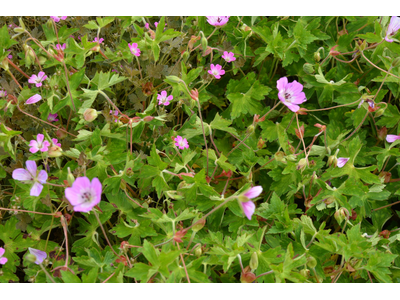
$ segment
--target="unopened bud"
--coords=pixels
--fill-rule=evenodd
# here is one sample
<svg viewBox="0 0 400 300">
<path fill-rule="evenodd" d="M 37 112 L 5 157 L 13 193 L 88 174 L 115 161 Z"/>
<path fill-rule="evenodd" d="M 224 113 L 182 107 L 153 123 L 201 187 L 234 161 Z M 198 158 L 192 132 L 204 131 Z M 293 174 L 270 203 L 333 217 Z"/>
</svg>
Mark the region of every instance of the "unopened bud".
<svg viewBox="0 0 400 300">
<path fill-rule="evenodd" d="M 300 275 L 302 275 L 304 277 L 308 278 L 310 274 L 310 270 L 308 269 L 303 269 L 300 271 Z"/>
<path fill-rule="evenodd" d="M 246 133 L 248 134 L 253 133 L 255 129 L 254 125 L 251 125 L 247 128 Z"/>
<path fill-rule="evenodd" d="M 296 136 L 300 139 L 304 137 L 304 126 L 303 124 L 300 128 L 300 130 L 296 128 L 295 127 L 295 132 Z"/>
<path fill-rule="evenodd" d="M 200 33 L 202 37 L 201 40 L 201 44 L 203 51 L 203 56 L 205 52 L 206 51 L 208 46 L 208 42 L 204 35 L 204 34 L 201 30 Z"/>
<path fill-rule="evenodd" d="M 307 258 L 307 266 L 312 269 L 316 267 L 317 263 L 317 260 L 313 257 L 311 256 Z"/>
<path fill-rule="evenodd" d="M 197 223 L 197 224 L 192 227 L 192 230 L 196 232 L 200 231 L 205 225 L 206 221 L 206 219 L 204 218 L 200 219 L 200 222 L 199 219 L 195 218 L 193 222 L 194 223 L 198 222 Z"/>
<path fill-rule="evenodd" d="M 1 66 L 4 70 L 8 71 L 9 69 L 7 57 L 1 62 Z"/>
<path fill-rule="evenodd" d="M 344 208 L 341 208 L 335 212 L 334 216 L 337 222 L 340 224 L 342 223 L 342 221 L 346 219 L 346 214 Z"/>
<path fill-rule="evenodd" d="M 297 162 L 297 158 L 296 155 L 292 154 L 291 154 L 287 156 L 286 155 L 286 159 L 293 162 Z"/>
<path fill-rule="evenodd" d="M 83 114 L 85 121 L 90 122 L 94 121 L 97 118 L 98 114 L 96 110 L 91 108 L 87 108 Z"/>
<path fill-rule="evenodd" d="M 185 51 L 182 56 L 182 62 L 185 63 L 186 63 L 189 57 L 189 52 L 187 51 Z"/>
<path fill-rule="evenodd" d="M 55 134 L 56 134 L 56 136 L 60 139 L 64 139 L 67 135 L 67 134 L 64 130 L 58 129 Z"/>
<path fill-rule="evenodd" d="M 336 47 L 337 49 L 338 45 L 336 45 L 332 47 L 329 53 L 331 56 L 335 56 L 340 55 L 340 52 L 335 50 Z"/>
<path fill-rule="evenodd" d="M 195 249 L 195 253 L 196 257 L 200 257 L 202 255 L 202 251 L 201 246 L 199 246 Z"/>
<path fill-rule="evenodd" d="M 53 146 L 49 148 L 48 153 L 49 157 L 60 157 L 62 154 L 62 150 L 59 146 L 53 145 Z"/>
<path fill-rule="evenodd" d="M 199 94 L 197 89 L 194 89 L 190 91 L 191 100 L 192 99 L 196 101 L 199 101 Z"/>
<path fill-rule="evenodd" d="M 241 283 L 252 283 L 256 278 L 255 274 L 254 274 L 251 272 L 245 272 L 247 273 L 242 273 L 241 276 Z"/>
<path fill-rule="evenodd" d="M 74 184 L 75 179 L 72 173 L 71 172 L 70 168 L 68 166 L 68 172 L 67 179 L 69 186 L 72 186 L 73 182 Z"/>
<path fill-rule="evenodd" d="M 152 116 L 147 116 L 142 119 L 146 122 L 149 122 L 153 120 L 155 118 Z"/>
<path fill-rule="evenodd" d="M 29 253 L 29 255 L 28 253 L 25 257 L 26 260 L 32 263 L 35 263 L 37 259 L 35 255 Z"/>
<path fill-rule="evenodd" d="M 306 158 L 301 158 L 303 159 L 300 159 L 297 165 L 296 169 L 301 171 L 302 172 L 306 169 L 308 162 Z"/>
<path fill-rule="evenodd" d="M 321 59 L 320 53 L 319 52 L 315 52 L 314 55 L 314 60 L 317 62 L 319 62 Z"/>
<path fill-rule="evenodd" d="M 265 141 L 261 138 L 260 138 L 257 143 L 257 147 L 258 149 L 262 149 L 265 145 Z"/>
<path fill-rule="evenodd" d="M 179 77 L 175 76 L 170 75 L 172 76 L 167 76 L 166 79 L 174 83 L 180 83 L 182 81 Z"/>
<path fill-rule="evenodd" d="M 281 151 L 277 151 L 279 152 L 276 152 L 274 156 L 276 158 L 274 159 L 280 162 L 285 163 L 286 163 L 285 154 Z"/>
<path fill-rule="evenodd" d="M 328 166 L 331 166 L 336 167 L 337 165 L 337 159 L 336 155 L 331 155 L 333 156 L 329 156 L 327 163 Z"/>
<path fill-rule="evenodd" d="M 378 139 L 382 141 L 384 141 L 386 139 L 387 133 L 387 129 L 384 125 L 384 127 L 380 128 L 377 133 Z"/>
<path fill-rule="evenodd" d="M 251 270 L 253 271 L 257 269 L 258 265 L 258 256 L 257 252 L 253 252 L 253 253 L 250 260 L 249 265 Z"/>
<path fill-rule="evenodd" d="M 384 179 L 384 183 L 389 183 L 391 179 L 392 174 L 391 173 L 386 171 L 382 171 L 378 176 L 380 177 L 378 178 L 382 178 Z"/>
<path fill-rule="evenodd" d="M 306 74 L 310 74 L 309 75 L 314 73 L 315 71 L 313 65 L 309 63 L 305 63 L 303 66 L 303 69 Z"/>
<path fill-rule="evenodd" d="M 381 108 L 377 110 L 374 117 L 380 117 L 382 114 L 383 116 L 383 114 L 385 110 L 382 108 Z"/>
</svg>

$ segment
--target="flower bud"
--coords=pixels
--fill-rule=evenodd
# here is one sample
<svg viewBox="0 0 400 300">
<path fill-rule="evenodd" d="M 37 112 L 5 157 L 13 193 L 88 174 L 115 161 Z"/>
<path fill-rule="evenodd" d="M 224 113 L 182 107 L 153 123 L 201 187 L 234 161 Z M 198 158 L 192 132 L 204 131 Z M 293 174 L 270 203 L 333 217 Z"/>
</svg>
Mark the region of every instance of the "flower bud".
<svg viewBox="0 0 400 300">
<path fill-rule="evenodd" d="M 303 136 L 304 138 L 304 126 L 303 124 L 300 128 L 300 130 L 296 128 L 295 129 L 295 133 L 296 135 L 300 140 Z"/>
<path fill-rule="evenodd" d="M 155 118 L 151 116 L 147 116 L 142 119 L 146 122 L 149 122 L 153 120 Z"/>
<path fill-rule="evenodd" d="M 72 173 L 71 172 L 70 168 L 68 166 L 68 171 L 67 180 L 70 187 L 71 187 L 75 180 L 75 179 Z"/>
<path fill-rule="evenodd" d="M 189 57 L 189 52 L 187 51 L 185 51 L 182 56 L 182 62 L 185 63 L 186 63 Z"/>
<path fill-rule="evenodd" d="M 378 175 L 380 179 L 381 178 L 385 178 L 383 179 L 384 181 L 384 183 L 389 183 L 391 179 L 392 174 L 389 172 L 383 171 Z"/>
<path fill-rule="evenodd" d="M 308 278 L 310 274 L 310 270 L 308 269 L 303 269 L 301 270 L 300 271 L 300 275 L 302 275 L 304 277 Z"/>
<path fill-rule="evenodd" d="M 335 212 L 334 216 L 337 222 L 340 224 L 342 223 L 342 221 L 346 219 L 346 214 L 344 208 L 341 208 Z"/>
<path fill-rule="evenodd" d="M 181 81 L 181 79 L 179 77 L 175 76 L 174 76 L 170 75 L 172 76 L 168 76 L 165 78 L 173 83 L 180 83 Z"/>
<path fill-rule="evenodd" d="M 250 134 L 254 132 L 255 128 L 253 125 L 251 125 L 247 128 L 246 133 L 249 134 Z"/>
<path fill-rule="evenodd" d="M 97 118 L 98 114 L 96 110 L 91 108 L 87 108 L 83 114 L 85 121 L 90 122 L 94 121 Z"/>
<path fill-rule="evenodd" d="M 0 64 L 2 68 L 6 71 L 10 70 L 9 69 L 7 57 L 0 63 Z"/>
<path fill-rule="evenodd" d="M 329 156 L 327 163 L 328 166 L 331 166 L 336 167 L 337 165 L 337 159 L 336 155 L 331 155 L 333 156 Z"/>
<path fill-rule="evenodd" d="M 241 276 L 241 283 L 252 283 L 256 278 L 255 274 L 254 274 L 251 272 L 245 272 L 247 273 L 242 273 Z"/>
<path fill-rule="evenodd" d="M 62 154 L 62 150 L 59 146 L 53 145 L 55 146 L 50 147 L 48 151 L 49 158 L 50 157 L 60 157 Z"/>
<path fill-rule="evenodd" d="M 305 63 L 303 66 L 303 70 L 305 73 L 310 75 L 314 73 L 315 71 L 312 64 L 308 63 Z"/>
<path fill-rule="evenodd" d="M 199 246 L 195 249 L 195 253 L 196 257 L 200 257 L 202 255 L 202 251 L 201 246 Z"/>
<path fill-rule="evenodd" d="M 317 263 L 317 260 L 313 257 L 311 256 L 307 258 L 307 266 L 312 269 L 316 267 Z"/>
<path fill-rule="evenodd" d="M 205 218 L 201 219 L 201 221 L 197 222 L 200 219 L 195 218 L 193 222 L 194 225 L 194 223 L 199 222 L 195 225 L 192 228 L 193 231 L 197 232 L 199 231 L 205 226 L 206 220 Z"/>
<path fill-rule="evenodd" d="M 297 157 L 293 154 L 291 154 L 287 156 L 286 155 L 286 159 L 290 161 L 295 162 L 297 161 Z"/>
<path fill-rule="evenodd" d="M 29 253 L 29 255 L 28 253 L 25 257 L 26 260 L 32 263 L 35 263 L 37 258 L 36 257 L 35 255 Z"/>
<path fill-rule="evenodd" d="M 279 152 L 276 152 L 274 156 L 276 158 L 274 159 L 280 162 L 285 163 L 286 163 L 285 154 L 281 151 L 277 151 Z"/>
<path fill-rule="evenodd" d="M 335 56 L 340 55 L 340 52 L 339 52 L 334 49 L 338 47 L 338 45 L 336 45 L 331 48 L 329 53 L 331 56 Z"/>
<path fill-rule="evenodd" d="M 200 32 L 201 36 L 202 34 L 201 42 L 201 46 L 203 50 L 203 56 L 206 51 L 208 46 L 208 42 L 203 33 L 204 32 Z"/>
<path fill-rule="evenodd" d="M 377 133 L 377 136 L 379 140 L 384 141 L 386 139 L 387 133 L 387 129 L 384 125 L 384 127 L 380 128 Z"/>
<path fill-rule="evenodd" d="M 257 252 L 253 252 L 253 253 L 250 260 L 249 265 L 251 270 L 256 270 L 258 266 L 258 256 Z"/>
<path fill-rule="evenodd" d="M 314 55 L 314 60 L 317 62 L 319 62 L 321 59 L 320 53 L 319 52 L 315 52 Z"/>
<path fill-rule="evenodd" d="M 375 117 L 380 117 L 382 114 L 383 116 L 383 114 L 385 110 L 382 108 L 381 108 L 377 110 L 375 114 Z"/>
<path fill-rule="evenodd" d="M 60 129 L 58 129 L 55 133 L 58 138 L 60 139 L 64 139 L 67 135 L 68 134 L 64 131 Z"/>
<path fill-rule="evenodd" d="M 199 94 L 197 89 L 194 89 L 190 91 L 191 100 L 192 99 L 196 101 L 199 101 Z"/>
<path fill-rule="evenodd" d="M 300 159 L 297 165 L 296 169 L 301 171 L 302 172 L 306 169 L 308 162 L 306 158 L 301 158 L 303 159 Z"/>
<path fill-rule="evenodd" d="M 257 147 L 258 149 L 262 149 L 265 145 L 265 141 L 261 138 L 260 138 L 257 143 Z"/>
</svg>

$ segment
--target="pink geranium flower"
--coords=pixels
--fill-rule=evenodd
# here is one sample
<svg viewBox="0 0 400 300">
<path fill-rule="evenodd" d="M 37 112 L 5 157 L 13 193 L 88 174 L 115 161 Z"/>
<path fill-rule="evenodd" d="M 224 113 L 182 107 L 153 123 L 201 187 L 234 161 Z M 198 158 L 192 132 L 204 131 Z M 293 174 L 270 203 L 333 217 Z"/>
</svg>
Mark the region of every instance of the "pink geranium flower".
<svg viewBox="0 0 400 300">
<path fill-rule="evenodd" d="M 146 29 L 149 29 L 149 23 L 146 23 L 145 26 Z"/>
<path fill-rule="evenodd" d="M 38 73 L 38 75 L 33 75 L 29 78 L 28 82 L 36 85 L 36 87 L 38 87 L 42 86 L 42 82 L 46 79 L 47 79 L 47 75 L 45 75 L 45 73 L 41 71 L 41 72 Z"/>
<path fill-rule="evenodd" d="M 6 97 L 7 96 L 7 92 L 4 90 L 0 90 L 0 98 Z"/>
<path fill-rule="evenodd" d="M 43 251 L 37 249 L 31 248 L 29 247 L 28 249 L 31 255 L 35 256 L 36 258 L 35 264 L 36 263 L 38 265 L 42 263 L 46 258 L 47 257 L 47 253 Z"/>
<path fill-rule="evenodd" d="M 66 48 L 66 43 L 62 44 L 64 45 L 57 44 L 56 47 L 57 50 L 65 50 Z"/>
<path fill-rule="evenodd" d="M 170 94 L 167 98 L 167 93 L 166 91 L 162 91 L 161 94 L 158 94 L 157 98 L 159 101 L 158 105 L 164 105 L 166 106 L 170 104 L 170 102 L 173 98 L 172 94 L 171 96 Z"/>
<path fill-rule="evenodd" d="M 226 24 L 229 20 L 229 16 L 207 16 L 207 21 L 210 25 L 218 27 L 220 27 Z"/>
<path fill-rule="evenodd" d="M 250 200 L 257 197 L 261 194 L 263 190 L 261 186 L 256 186 L 251 188 L 244 193 L 239 196 L 239 201 L 243 210 L 244 213 L 249 220 L 251 220 L 252 216 L 253 215 L 255 210 L 255 206 L 254 202 Z"/>
<path fill-rule="evenodd" d="M 222 66 L 218 64 L 214 66 L 214 64 L 211 64 L 210 66 L 210 70 L 208 70 L 208 73 L 212 75 L 217 79 L 220 79 L 222 74 L 223 76 L 225 73 L 225 72 L 222 68 Z"/>
<path fill-rule="evenodd" d="M 41 95 L 37 94 L 35 94 L 35 95 L 29 98 L 25 103 L 28 104 L 32 104 L 37 102 L 41 100 L 42 100 L 42 99 Z"/>
<path fill-rule="evenodd" d="M 390 37 L 395 35 L 400 28 L 400 18 L 395 16 L 392 16 L 386 33 L 385 40 L 388 42 L 393 42 L 393 40 L 388 37 Z"/>
<path fill-rule="evenodd" d="M 28 160 L 26 163 L 26 169 L 20 168 L 14 170 L 12 174 L 12 178 L 16 180 L 21 181 L 28 184 L 33 184 L 30 191 L 30 196 L 39 196 L 43 188 L 43 184 L 47 181 L 48 175 L 46 171 L 42 170 L 38 173 L 37 168 L 36 162 Z"/>
<path fill-rule="evenodd" d="M 94 40 L 93 39 L 94 44 L 95 42 L 100 44 L 105 40 L 102 38 L 98 39 L 96 36 Z"/>
<path fill-rule="evenodd" d="M 229 53 L 226 51 L 224 51 L 224 53 L 222 57 L 224 59 L 225 59 L 226 62 L 231 62 L 236 60 L 235 56 L 234 58 L 234 54 L 233 52 L 229 52 Z"/>
<path fill-rule="evenodd" d="M 386 137 L 386 141 L 390 143 L 394 143 L 393 142 L 400 139 L 400 135 L 387 135 Z"/>
<path fill-rule="evenodd" d="M 38 134 L 37 136 L 37 140 L 31 140 L 29 146 L 32 147 L 28 150 L 32 153 L 35 153 L 39 151 L 44 152 L 48 151 L 48 146 L 50 146 L 50 144 L 48 141 L 44 140 L 44 135 L 42 134 Z"/>
<path fill-rule="evenodd" d="M 109 110 L 111 111 L 109 112 L 111 116 L 112 114 L 114 117 L 118 117 L 118 112 L 116 109 L 113 113 L 113 110 Z M 118 120 L 119 119 L 115 118 L 114 122 L 118 122 Z"/>
<path fill-rule="evenodd" d="M 285 105 L 293 112 L 297 112 L 300 108 L 297 104 L 303 103 L 307 100 L 305 96 L 304 92 L 302 92 L 304 86 L 296 81 L 289 83 L 288 84 L 288 80 L 285 76 L 277 81 L 277 87 L 279 91 L 278 96 L 280 100 Z"/>
<path fill-rule="evenodd" d="M 60 20 L 64 20 L 68 17 L 66 16 L 51 16 L 51 17 L 55 22 L 59 22 Z"/>
<path fill-rule="evenodd" d="M 95 206 L 99 203 L 101 199 L 102 189 L 102 185 L 98 178 L 93 178 L 91 182 L 87 177 L 78 177 L 74 182 L 70 188 L 65 188 L 65 195 L 68 200 L 73 207 L 75 212 L 88 212 L 92 210 L 94 206 Z"/>
<path fill-rule="evenodd" d="M 174 140 L 176 142 L 175 145 L 176 146 L 180 149 L 182 150 L 186 148 L 187 148 L 188 150 L 189 146 L 188 142 L 186 138 L 182 138 L 181 136 L 177 136 Z"/>
<path fill-rule="evenodd" d="M 53 137 L 52 142 L 52 144 L 56 146 L 61 147 L 61 143 L 58 143 L 58 139 L 54 139 Z"/>
<path fill-rule="evenodd" d="M 137 43 L 132 43 L 132 45 L 130 44 L 128 44 L 130 50 L 132 54 L 138 57 L 140 56 L 140 52 L 141 53 Z"/>
<path fill-rule="evenodd" d="M 47 117 L 47 121 L 52 122 L 60 121 L 57 119 L 58 115 L 57 113 L 54 114 L 49 114 L 48 119 Z"/>
<path fill-rule="evenodd" d="M 1 247 L 0 248 L 0 264 L 3 265 L 9 260 L 5 257 L 3 257 L 4 253 L 5 253 L 5 249 Z"/>
<path fill-rule="evenodd" d="M 337 159 L 337 167 L 341 168 L 347 163 L 350 158 L 346 158 L 340 157 Z"/>
</svg>

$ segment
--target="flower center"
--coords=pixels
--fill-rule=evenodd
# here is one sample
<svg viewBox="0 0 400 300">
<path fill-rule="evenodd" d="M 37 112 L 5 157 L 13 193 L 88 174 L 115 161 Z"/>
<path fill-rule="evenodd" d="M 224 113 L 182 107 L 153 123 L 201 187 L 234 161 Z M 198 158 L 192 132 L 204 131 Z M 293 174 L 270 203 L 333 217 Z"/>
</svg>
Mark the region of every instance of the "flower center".
<svg viewBox="0 0 400 300">
<path fill-rule="evenodd" d="M 215 75 L 219 75 L 219 71 L 215 69 L 212 71 L 213 75 L 217 76 Z"/>
<path fill-rule="evenodd" d="M 290 94 L 286 92 L 284 95 L 285 98 L 287 102 L 291 103 L 291 95 Z"/>
<path fill-rule="evenodd" d="M 91 202 L 93 197 L 92 196 L 91 192 L 90 191 L 86 191 L 81 194 L 81 199 L 83 203 L 90 202 Z"/>
</svg>

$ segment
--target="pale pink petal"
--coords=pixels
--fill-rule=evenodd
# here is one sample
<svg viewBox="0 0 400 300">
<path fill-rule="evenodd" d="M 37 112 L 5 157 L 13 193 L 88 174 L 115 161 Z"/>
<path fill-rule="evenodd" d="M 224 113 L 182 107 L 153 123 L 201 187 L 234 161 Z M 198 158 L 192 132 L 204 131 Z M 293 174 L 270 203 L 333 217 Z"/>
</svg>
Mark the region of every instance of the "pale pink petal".
<svg viewBox="0 0 400 300">
<path fill-rule="evenodd" d="M 254 187 L 253 187 L 244 193 L 244 196 L 248 197 L 246 198 L 252 199 L 257 197 L 262 193 L 263 189 L 261 186 L 256 186 Z"/>
<path fill-rule="evenodd" d="M 48 151 L 48 146 L 49 148 L 50 144 L 48 141 L 44 141 L 42 145 L 42 148 L 40 150 L 41 152 L 45 152 Z"/>
<path fill-rule="evenodd" d="M 386 140 L 387 142 L 391 143 L 399 139 L 400 139 L 400 135 L 387 135 Z"/>
<path fill-rule="evenodd" d="M 5 249 L 1 247 L 0 248 L 0 257 L 4 255 L 5 251 Z"/>
<path fill-rule="evenodd" d="M 15 169 L 12 174 L 12 178 L 16 180 L 23 181 L 33 181 L 33 177 L 27 170 L 20 168 L 16 169 Z"/>
<path fill-rule="evenodd" d="M 29 98 L 26 102 L 26 104 L 32 104 L 37 102 L 41 100 L 42 98 L 39 94 L 35 94 L 35 95 Z"/>
<path fill-rule="evenodd" d="M 98 204 L 99 203 L 101 199 L 102 189 L 102 185 L 99 179 L 97 178 L 93 178 L 91 184 L 93 191 L 94 189 L 95 195 L 96 200 L 94 205 L 93 206 Z"/>
<path fill-rule="evenodd" d="M 277 89 L 280 91 L 285 89 L 287 84 L 288 84 L 288 80 L 287 77 L 284 77 L 280 78 L 277 82 Z"/>
<path fill-rule="evenodd" d="M 337 163 L 337 167 L 342 168 L 347 162 L 350 158 L 344 158 L 340 157 L 339 159 L 338 157 Z"/>
<path fill-rule="evenodd" d="M 48 177 L 48 175 L 46 171 L 42 170 L 41 170 L 38 175 L 37 178 L 38 179 L 40 183 L 45 183 L 47 181 Z"/>
<path fill-rule="evenodd" d="M 35 153 L 39 151 L 39 146 L 36 140 L 31 140 L 29 146 L 32 147 L 28 150 L 32 153 Z"/>
<path fill-rule="evenodd" d="M 251 201 L 247 201 L 249 202 L 240 202 L 242 206 L 244 213 L 249 220 L 251 220 L 251 218 L 254 213 L 255 209 L 255 204 Z"/>
<path fill-rule="evenodd" d="M 71 187 L 65 189 L 65 195 L 68 200 L 70 203 L 70 204 L 74 206 L 77 205 L 81 204 L 82 201 L 80 192 Z"/>
<path fill-rule="evenodd" d="M 167 97 L 168 102 L 169 101 L 173 100 L 173 96 L 171 95 Z"/>
<path fill-rule="evenodd" d="M 37 75 L 33 74 L 28 80 L 28 82 L 33 84 L 36 83 L 37 77 Z"/>
<path fill-rule="evenodd" d="M 29 252 L 36 257 L 36 259 L 35 263 L 39 265 L 40 264 L 42 263 L 45 258 L 46 260 L 47 255 L 46 252 L 36 249 L 32 248 L 28 248 Z"/>
<path fill-rule="evenodd" d="M 38 196 L 40 195 L 43 188 L 43 185 L 37 182 L 36 181 L 32 187 L 31 186 L 30 195 L 33 196 Z"/>
<path fill-rule="evenodd" d="M 0 264 L 4 265 L 8 260 L 6 257 L 1 257 L 0 260 Z"/>
<path fill-rule="evenodd" d="M 27 162 L 26 160 L 26 167 L 29 173 L 34 177 L 36 177 L 37 171 L 37 166 L 35 161 L 28 160 Z"/>
<path fill-rule="evenodd" d="M 163 98 L 167 97 L 167 92 L 166 91 L 162 91 L 161 94 L 161 95 Z"/>
<path fill-rule="evenodd" d="M 297 112 L 300 108 L 298 105 L 284 102 L 285 105 L 293 112 Z"/>
<path fill-rule="evenodd" d="M 39 144 L 43 144 L 42 143 L 44 139 L 44 135 L 42 134 L 38 134 L 37 136 L 37 140 Z"/>
<path fill-rule="evenodd" d="M 43 78 L 44 76 L 48 77 L 44 74 L 46 73 L 42 71 L 38 73 L 38 77 L 42 80 L 44 80 Z"/>
</svg>

